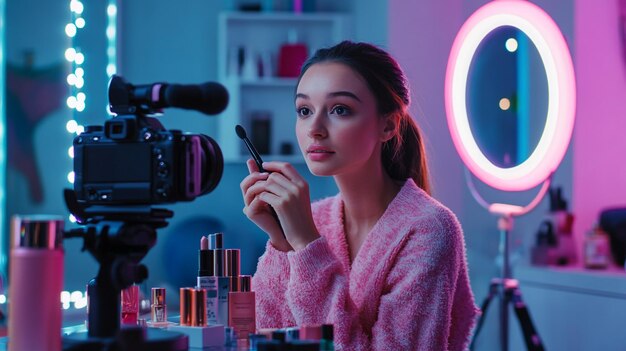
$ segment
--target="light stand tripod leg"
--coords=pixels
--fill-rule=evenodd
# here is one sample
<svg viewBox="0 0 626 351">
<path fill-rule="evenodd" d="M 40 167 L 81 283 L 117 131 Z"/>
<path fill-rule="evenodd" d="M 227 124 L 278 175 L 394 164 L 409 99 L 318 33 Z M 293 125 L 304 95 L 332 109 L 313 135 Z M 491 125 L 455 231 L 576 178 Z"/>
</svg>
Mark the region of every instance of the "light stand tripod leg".
<svg viewBox="0 0 626 351">
<path fill-rule="evenodd" d="M 494 297 L 498 294 L 499 290 L 499 279 L 494 279 L 490 284 L 489 290 L 487 295 L 484 300 L 481 306 L 481 315 L 477 323 L 471 340 L 469 349 L 473 350 L 477 338 L 480 332 L 484 322 L 486 318 L 486 314 L 489 306 Z"/>
<path fill-rule="evenodd" d="M 506 290 L 506 281 L 510 278 L 509 261 L 509 231 L 512 227 L 512 217 L 503 216 L 499 220 L 498 224 L 500 231 L 500 249 L 502 260 L 502 279 L 499 290 L 500 300 L 500 335 L 501 351 L 508 351 L 509 344 L 508 339 L 509 326 L 508 325 L 509 313 L 508 309 L 509 297 Z"/>
<path fill-rule="evenodd" d="M 530 351 L 545 351 L 541 339 L 534 326 L 528 309 L 523 301 L 519 287 L 515 286 L 510 289 L 508 293 L 513 304 L 514 309 L 522 330 L 527 349 Z"/>
</svg>

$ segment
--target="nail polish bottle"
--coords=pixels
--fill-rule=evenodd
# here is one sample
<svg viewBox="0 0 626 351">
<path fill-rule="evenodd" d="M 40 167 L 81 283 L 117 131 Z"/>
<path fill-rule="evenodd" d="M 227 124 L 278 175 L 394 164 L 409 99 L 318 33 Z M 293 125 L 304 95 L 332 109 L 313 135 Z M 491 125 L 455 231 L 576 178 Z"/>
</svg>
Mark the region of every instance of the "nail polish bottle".
<svg viewBox="0 0 626 351">
<path fill-rule="evenodd" d="M 155 327 L 166 326 L 168 324 L 167 320 L 166 297 L 166 292 L 165 288 L 156 287 L 151 289 L 151 325 Z"/>
</svg>

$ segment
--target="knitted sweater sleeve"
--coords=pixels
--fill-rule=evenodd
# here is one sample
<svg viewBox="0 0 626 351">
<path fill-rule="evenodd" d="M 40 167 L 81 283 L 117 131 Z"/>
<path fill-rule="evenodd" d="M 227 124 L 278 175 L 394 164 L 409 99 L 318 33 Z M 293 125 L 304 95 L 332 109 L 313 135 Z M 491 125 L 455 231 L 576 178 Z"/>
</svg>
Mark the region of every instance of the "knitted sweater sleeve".
<svg viewBox="0 0 626 351">
<path fill-rule="evenodd" d="M 266 247 L 266 251 L 259 259 L 256 272 L 252 280 L 252 286 L 256 296 L 256 322 L 257 328 L 279 328 L 295 325 L 294 319 L 289 308 L 285 302 L 286 298 L 287 283 L 289 278 L 289 262 L 286 253 L 278 250 L 268 241 Z"/>
<path fill-rule="evenodd" d="M 389 268 L 386 276 L 377 278 L 382 288 L 381 301 L 370 301 L 378 305 L 376 321 L 369 331 L 360 322 L 359 313 L 349 294 L 349 283 L 340 263 L 333 254 L 325 238 L 318 239 L 302 250 L 289 253 L 290 274 L 286 298 L 297 325 L 331 323 L 335 325 L 335 344 L 339 350 L 431 350 L 462 349 L 465 345 L 475 313 L 472 295 L 468 285 L 457 290 L 457 285 L 464 260 L 464 248 L 460 228 L 455 219 L 423 228 L 414 228 L 396 247 L 396 252 L 386 264 Z M 461 312 L 452 312 L 455 301 L 462 301 Z M 468 297 L 455 299 L 455 294 L 460 292 Z M 453 315 L 466 322 L 453 321 Z"/>
</svg>

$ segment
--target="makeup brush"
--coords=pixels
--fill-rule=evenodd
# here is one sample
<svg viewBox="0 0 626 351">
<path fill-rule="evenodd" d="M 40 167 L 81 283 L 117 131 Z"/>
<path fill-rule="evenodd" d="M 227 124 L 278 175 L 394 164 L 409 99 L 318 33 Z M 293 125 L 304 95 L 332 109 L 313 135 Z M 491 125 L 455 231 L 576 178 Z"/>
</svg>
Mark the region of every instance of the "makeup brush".
<svg viewBox="0 0 626 351">
<path fill-rule="evenodd" d="M 236 125 L 235 131 L 238 137 L 243 140 L 251 155 L 257 165 L 259 172 L 265 172 L 262 166 L 263 162 L 258 152 L 252 143 L 247 136 L 245 129 L 240 125 Z"/>
<path fill-rule="evenodd" d="M 236 125 L 235 131 L 238 137 L 243 140 L 250 153 L 256 164 L 260 172 L 266 172 L 262 166 L 263 162 L 258 152 L 252 143 L 247 136 L 245 129 L 240 125 Z M 285 237 L 284 231 L 281 224 L 276 212 L 270 205 L 269 207 L 271 211 L 272 215 L 278 224 L 284 237 Z"/>
</svg>

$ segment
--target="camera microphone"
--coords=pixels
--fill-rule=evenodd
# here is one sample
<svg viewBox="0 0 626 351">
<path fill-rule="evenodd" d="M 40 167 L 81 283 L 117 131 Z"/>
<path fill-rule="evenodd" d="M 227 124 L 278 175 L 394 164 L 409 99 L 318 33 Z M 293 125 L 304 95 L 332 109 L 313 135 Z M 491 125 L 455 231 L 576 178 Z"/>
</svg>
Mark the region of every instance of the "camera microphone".
<svg viewBox="0 0 626 351">
<path fill-rule="evenodd" d="M 228 106 L 229 95 L 225 87 L 219 83 L 209 82 L 202 84 L 187 85 L 163 83 L 157 83 L 141 85 L 134 85 L 127 83 L 121 76 L 113 76 L 109 84 L 109 99 L 112 112 L 118 114 L 132 114 L 139 113 L 148 114 L 160 112 L 160 109 L 171 107 L 196 110 L 209 115 L 219 114 Z"/>
<path fill-rule="evenodd" d="M 163 84 L 159 90 L 159 101 L 157 101 L 154 107 L 176 107 L 186 109 L 191 109 L 199 111 L 209 115 L 217 114 L 223 111 L 227 106 L 229 99 L 228 93 L 224 86 L 218 83 L 212 82 L 197 85 Z M 163 106 L 156 106 L 160 104 Z"/>
</svg>

